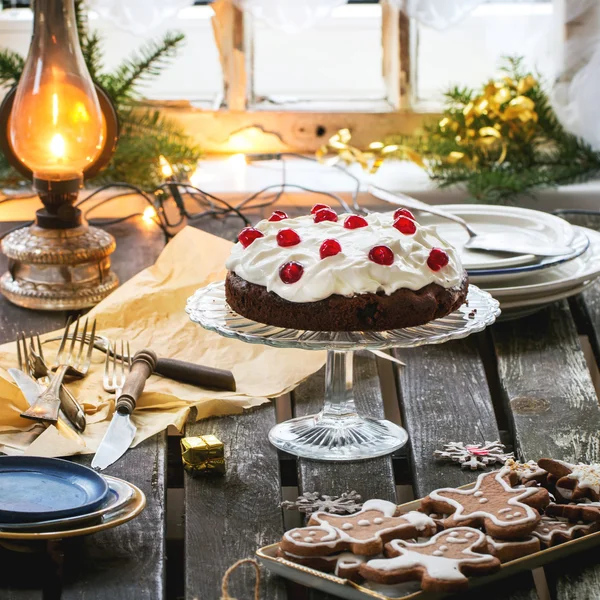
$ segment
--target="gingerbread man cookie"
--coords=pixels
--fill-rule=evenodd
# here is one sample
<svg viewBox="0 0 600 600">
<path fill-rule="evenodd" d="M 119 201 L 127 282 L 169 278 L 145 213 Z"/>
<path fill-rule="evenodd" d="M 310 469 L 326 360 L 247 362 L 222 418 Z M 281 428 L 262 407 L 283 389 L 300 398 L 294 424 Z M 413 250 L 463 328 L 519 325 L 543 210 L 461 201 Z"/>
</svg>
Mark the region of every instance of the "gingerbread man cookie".
<svg viewBox="0 0 600 600">
<path fill-rule="evenodd" d="M 556 480 L 556 489 L 559 495 L 568 500 L 575 500 L 586 498 L 594 502 L 600 501 L 600 464 L 573 464 L 553 459 L 543 458 L 538 461 L 538 465 L 553 475 Z"/>
<path fill-rule="evenodd" d="M 511 561 L 531 554 L 540 550 L 540 540 L 532 535 L 522 540 L 499 540 L 487 535 L 487 549 L 488 553 L 497 557 L 503 563 Z"/>
<path fill-rule="evenodd" d="M 360 566 L 360 574 L 367 580 L 385 584 L 394 584 L 414 580 L 420 580 L 422 589 L 427 591 L 444 592 L 454 592 L 468 588 L 467 575 L 473 575 L 493 572 L 500 567 L 500 560 L 486 553 L 486 537 L 481 531 L 468 527 L 457 527 L 437 534 L 429 540 L 419 543 L 413 543 L 400 540 L 395 540 L 386 545 L 386 552 L 389 558 L 371 560 Z"/>
<path fill-rule="evenodd" d="M 347 552 L 339 554 L 327 556 L 314 556 L 310 557 L 294 555 L 283 551 L 280 548 L 277 553 L 278 556 L 292 562 L 327 573 L 332 573 L 341 578 L 347 579 L 356 582 L 362 580 L 359 571 L 360 565 L 367 561 L 367 557 L 360 556 Z"/>
<path fill-rule="evenodd" d="M 562 504 L 550 504 L 545 511 L 546 515 L 565 518 L 571 521 L 596 522 L 600 522 L 600 502 L 592 502 L 585 499 L 578 503 Z"/>
<path fill-rule="evenodd" d="M 590 523 L 586 524 L 581 521 L 576 523 L 572 523 L 565 519 L 554 517 L 544 516 L 538 524 L 532 534 L 540 540 L 542 547 L 551 547 L 594 532 L 598 529 L 597 523 Z"/>
<path fill-rule="evenodd" d="M 462 525 L 466 526 L 483 527 L 486 532 L 493 537 L 501 539 L 515 539 L 527 537 L 539 522 L 540 516 L 538 511 L 544 508 L 549 502 L 548 492 L 544 488 L 519 486 L 512 488 L 506 478 L 508 474 L 507 470 L 503 469 L 498 471 L 481 474 L 473 488 L 469 489 L 442 488 L 434 491 L 422 501 L 422 507 L 426 513 L 452 513 L 444 521 L 444 527 L 448 529 Z"/>
<path fill-rule="evenodd" d="M 343 551 L 350 551 L 358 555 L 372 556 L 382 552 L 384 544 L 393 539 L 407 539 L 432 535 L 436 530 L 436 525 L 432 519 L 421 513 L 414 511 L 396 517 L 397 505 L 383 500 L 370 500 L 365 502 L 361 511 L 352 515 L 335 515 L 323 512 L 312 513 L 307 527 L 294 529 L 285 533 L 280 544 L 282 551 L 301 556 L 321 556 Z"/>
</svg>

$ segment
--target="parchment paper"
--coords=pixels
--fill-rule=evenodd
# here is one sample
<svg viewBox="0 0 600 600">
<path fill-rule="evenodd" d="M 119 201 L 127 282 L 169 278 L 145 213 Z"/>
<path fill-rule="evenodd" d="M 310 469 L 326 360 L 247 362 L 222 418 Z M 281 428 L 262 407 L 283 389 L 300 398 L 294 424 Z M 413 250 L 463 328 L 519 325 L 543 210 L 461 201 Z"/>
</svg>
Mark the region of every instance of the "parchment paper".
<svg viewBox="0 0 600 600">
<path fill-rule="evenodd" d="M 151 376 L 132 418 L 138 430 L 133 446 L 171 425 L 182 428 L 192 407 L 197 407 L 197 419 L 243 412 L 291 390 L 325 363 L 325 352 L 271 348 L 225 338 L 192 323 L 184 309 L 187 299 L 195 290 L 226 276 L 224 265 L 232 243 L 189 227 L 182 230 L 165 248 L 154 265 L 146 269 L 124 284 L 93 309 L 88 316 L 97 318 L 97 333 L 113 338 L 130 340 L 132 353 L 146 347 L 152 348 L 159 356 L 179 359 L 233 371 L 237 384 L 237 392 L 211 391 L 157 376 Z M 104 354 L 95 349 L 90 372 L 86 378 L 67 384 L 87 413 L 87 429 L 81 436 L 64 436 L 54 425 L 47 428 L 18 416 L 28 405 L 5 369 L 17 366 L 15 342 L 0 346 L 0 451 L 10 454 L 22 453 L 50 457 L 96 452 L 114 410 L 114 396 L 102 390 Z M 58 344 L 44 344 L 46 362 L 53 362 Z M 43 335 L 42 339 L 53 337 L 56 333 Z"/>
</svg>

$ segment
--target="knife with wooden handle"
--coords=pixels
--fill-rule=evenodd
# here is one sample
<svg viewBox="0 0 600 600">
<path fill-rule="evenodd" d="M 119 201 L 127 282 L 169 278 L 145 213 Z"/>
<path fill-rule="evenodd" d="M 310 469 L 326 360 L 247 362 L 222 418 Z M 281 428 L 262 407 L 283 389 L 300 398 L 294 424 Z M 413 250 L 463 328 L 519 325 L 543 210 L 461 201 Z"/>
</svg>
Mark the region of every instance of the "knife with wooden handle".
<svg viewBox="0 0 600 600">
<path fill-rule="evenodd" d="M 92 461 L 92 467 L 102 470 L 117 461 L 126 451 L 133 441 L 137 430 L 130 418 L 144 389 L 146 381 L 153 372 L 156 366 L 157 356 L 152 350 L 145 349 L 135 353 L 130 371 L 126 379 L 121 393 L 117 395 L 115 410 L 108 428 Z"/>
<path fill-rule="evenodd" d="M 236 383 L 233 375 L 231 371 L 209 367 L 175 359 L 165 358 L 158 358 L 155 369 L 155 373 L 168 378 L 181 382 L 196 385 L 207 388 L 231 391 L 236 391 Z"/>
</svg>

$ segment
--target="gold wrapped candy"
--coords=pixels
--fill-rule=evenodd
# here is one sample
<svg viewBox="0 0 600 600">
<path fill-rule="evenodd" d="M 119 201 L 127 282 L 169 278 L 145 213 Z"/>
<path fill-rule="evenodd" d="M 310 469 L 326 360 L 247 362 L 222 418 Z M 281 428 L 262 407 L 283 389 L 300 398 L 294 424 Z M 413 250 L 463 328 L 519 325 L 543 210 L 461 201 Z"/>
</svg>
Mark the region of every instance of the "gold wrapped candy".
<svg viewBox="0 0 600 600">
<path fill-rule="evenodd" d="M 189 437 L 182 438 L 180 443 L 182 455 L 182 459 L 185 470 L 193 474 L 221 474 L 225 473 L 224 445 L 216 436 L 209 434 L 203 436 Z"/>
</svg>

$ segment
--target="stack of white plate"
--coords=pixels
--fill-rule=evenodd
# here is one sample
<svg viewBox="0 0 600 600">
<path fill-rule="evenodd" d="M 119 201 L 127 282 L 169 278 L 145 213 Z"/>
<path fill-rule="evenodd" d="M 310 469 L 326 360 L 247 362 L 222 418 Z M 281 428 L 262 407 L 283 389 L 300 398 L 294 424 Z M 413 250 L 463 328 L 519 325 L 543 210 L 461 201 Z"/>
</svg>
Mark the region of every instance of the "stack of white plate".
<svg viewBox="0 0 600 600">
<path fill-rule="evenodd" d="M 526 240 L 532 244 L 559 245 L 570 247 L 573 251 L 566 255 L 555 257 L 538 257 L 532 254 L 518 254 L 494 253 L 470 250 L 463 248 L 469 236 L 461 226 L 433 215 L 420 214 L 418 220 L 425 224 L 434 224 L 442 237 L 459 249 L 463 262 L 472 283 L 489 292 L 499 300 L 504 318 L 514 318 L 532 313 L 551 303 L 580 293 L 600 276 L 600 233 L 583 227 L 573 226 L 560 218 L 544 212 L 514 207 L 481 205 L 450 205 L 442 207 L 444 211 L 460 216 L 479 233 L 503 233 L 509 248 L 511 239 Z"/>
</svg>

